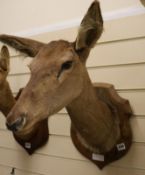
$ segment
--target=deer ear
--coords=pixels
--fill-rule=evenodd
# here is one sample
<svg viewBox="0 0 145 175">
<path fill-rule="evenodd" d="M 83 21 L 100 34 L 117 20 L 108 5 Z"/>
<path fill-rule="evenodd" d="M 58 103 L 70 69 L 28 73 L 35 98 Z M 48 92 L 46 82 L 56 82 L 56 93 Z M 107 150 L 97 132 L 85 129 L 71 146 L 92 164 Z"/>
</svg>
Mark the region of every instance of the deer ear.
<svg viewBox="0 0 145 175">
<path fill-rule="evenodd" d="M 45 44 L 37 41 L 25 38 L 18 37 L 14 36 L 6 35 L 0 35 L 0 41 L 1 41 L 16 49 L 16 50 L 20 50 L 19 51 L 24 53 L 31 57 L 35 57 L 37 53 L 38 53 L 42 46 L 46 45 Z"/>
<path fill-rule="evenodd" d="M 2 46 L 0 56 L 0 66 L 3 70 L 8 71 L 9 69 L 9 63 L 10 65 L 9 61 L 10 63 L 10 58 L 8 48 L 6 46 Z"/>
<path fill-rule="evenodd" d="M 145 7 L 145 0 L 140 0 L 143 6 L 144 5 Z"/>
<path fill-rule="evenodd" d="M 102 18 L 100 6 L 98 1 L 96 0 L 91 4 L 91 5 L 88 10 L 81 23 L 78 34 L 75 44 L 75 47 L 76 51 L 80 51 L 80 53 L 85 52 L 87 49 L 88 53 L 89 51 L 96 43 L 96 42 L 100 37 L 102 33 L 103 29 L 103 20 Z M 86 58 L 88 56 L 87 54 Z"/>
</svg>

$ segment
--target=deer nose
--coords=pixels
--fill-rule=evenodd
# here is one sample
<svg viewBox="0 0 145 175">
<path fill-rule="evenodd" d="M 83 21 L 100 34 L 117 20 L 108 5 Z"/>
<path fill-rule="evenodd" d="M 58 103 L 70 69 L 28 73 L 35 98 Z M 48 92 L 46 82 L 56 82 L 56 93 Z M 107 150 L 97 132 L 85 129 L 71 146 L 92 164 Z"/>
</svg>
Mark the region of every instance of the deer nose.
<svg viewBox="0 0 145 175">
<path fill-rule="evenodd" d="M 11 124 L 7 122 L 6 125 L 8 129 L 14 132 L 16 132 L 22 129 L 24 126 L 26 122 L 26 117 L 23 115 L 21 116 L 12 123 Z"/>
</svg>

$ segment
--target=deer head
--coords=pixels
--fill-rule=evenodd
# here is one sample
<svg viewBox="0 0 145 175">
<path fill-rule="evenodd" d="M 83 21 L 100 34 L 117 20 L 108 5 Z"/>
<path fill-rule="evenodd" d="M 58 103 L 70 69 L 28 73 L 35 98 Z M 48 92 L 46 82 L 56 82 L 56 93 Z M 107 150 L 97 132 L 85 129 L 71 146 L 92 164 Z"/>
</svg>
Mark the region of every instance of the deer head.
<svg viewBox="0 0 145 175">
<path fill-rule="evenodd" d="M 3 46 L 1 50 L 0 57 L 0 111 L 7 117 L 8 114 L 14 105 L 16 100 L 18 99 L 22 91 L 22 88 L 19 92 L 16 97 L 17 98 L 14 98 L 10 87 L 9 84 L 6 79 L 9 72 L 9 60 L 10 58 L 8 48 L 5 46 Z M 20 135 L 13 133 L 14 137 L 19 144 L 30 154 L 31 154 L 38 148 L 42 146 L 47 142 L 48 138 L 48 130 L 47 119 L 38 123 L 38 125 L 34 127 L 33 126 L 33 130 L 24 136 L 25 135 Z"/>
<path fill-rule="evenodd" d="M 85 84 L 85 80 L 88 76 L 85 64 L 87 58 L 91 49 L 95 44 L 101 35 L 103 28 L 103 22 L 100 9 L 99 2 L 95 0 L 89 8 L 87 13 L 84 17 L 81 23 L 76 41 L 72 43 L 67 41 L 61 40 L 57 41 L 53 41 L 47 44 L 28 39 L 12 36 L 4 35 L 0 35 L 0 40 L 6 43 L 20 51 L 34 58 L 29 67 L 31 72 L 31 76 L 29 81 L 22 93 L 16 104 L 13 108 L 9 114 L 7 118 L 7 124 L 8 128 L 16 132 L 22 133 L 26 133 L 30 132 L 35 125 L 41 121 L 47 118 L 51 115 L 57 112 L 77 98 L 81 93 Z"/>
</svg>

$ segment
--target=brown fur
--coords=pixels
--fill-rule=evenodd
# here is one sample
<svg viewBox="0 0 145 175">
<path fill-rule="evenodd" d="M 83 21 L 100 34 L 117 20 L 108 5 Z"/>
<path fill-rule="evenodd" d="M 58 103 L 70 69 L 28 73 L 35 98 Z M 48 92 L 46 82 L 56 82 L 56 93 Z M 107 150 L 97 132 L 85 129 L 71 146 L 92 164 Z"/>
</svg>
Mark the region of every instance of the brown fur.
<svg viewBox="0 0 145 175">
<path fill-rule="evenodd" d="M 9 84 L 6 79 L 9 72 L 9 54 L 8 50 L 6 46 L 3 46 L 1 50 L 0 57 L 0 111 L 2 111 L 2 112 L 6 117 L 7 115 L 11 109 L 12 107 L 15 103 L 15 101 L 10 88 L 9 85 Z"/>
</svg>

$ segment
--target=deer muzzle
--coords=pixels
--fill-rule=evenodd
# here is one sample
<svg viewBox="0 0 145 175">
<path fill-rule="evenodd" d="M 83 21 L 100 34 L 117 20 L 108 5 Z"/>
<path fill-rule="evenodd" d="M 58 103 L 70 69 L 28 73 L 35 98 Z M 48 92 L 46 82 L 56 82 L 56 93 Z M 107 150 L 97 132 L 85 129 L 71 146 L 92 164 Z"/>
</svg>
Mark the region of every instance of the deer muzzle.
<svg viewBox="0 0 145 175">
<path fill-rule="evenodd" d="M 20 131 L 25 125 L 26 123 L 26 115 L 22 114 L 24 115 L 22 115 L 13 122 L 11 123 L 7 122 L 9 121 L 7 119 L 6 125 L 8 129 L 14 132 Z"/>
</svg>

